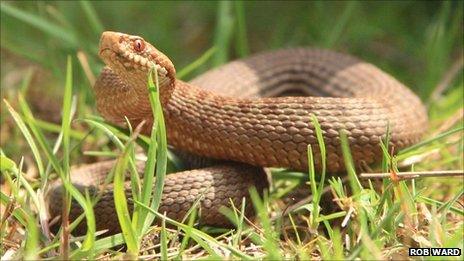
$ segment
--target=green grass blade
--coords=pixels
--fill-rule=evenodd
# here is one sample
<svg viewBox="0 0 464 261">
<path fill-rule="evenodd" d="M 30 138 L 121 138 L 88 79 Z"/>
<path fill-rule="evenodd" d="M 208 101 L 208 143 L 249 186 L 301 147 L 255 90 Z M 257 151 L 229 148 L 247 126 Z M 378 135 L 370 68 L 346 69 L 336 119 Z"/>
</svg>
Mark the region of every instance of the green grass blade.
<svg viewBox="0 0 464 261">
<path fill-rule="evenodd" d="M 429 99 L 432 92 L 443 73 L 449 59 L 445 53 L 451 51 L 447 43 L 449 38 L 455 36 L 449 33 L 447 24 L 450 23 L 452 10 L 451 2 L 447 1 L 443 1 L 440 8 L 435 12 L 436 16 L 433 22 L 429 24 L 428 32 L 425 34 L 426 52 L 424 52 L 426 64 L 425 68 L 426 72 L 424 75 L 425 79 L 425 83 L 420 94 L 422 98 Z M 458 11 L 463 8 L 457 8 Z"/>
<path fill-rule="evenodd" d="M 40 153 L 36 144 L 32 136 L 21 117 L 11 106 L 5 99 L 4 102 L 10 114 L 13 118 L 16 124 L 25 138 L 31 150 L 38 168 L 39 174 L 42 178 L 44 175 L 44 167 L 42 159 Z"/>
<path fill-rule="evenodd" d="M 118 158 L 115 169 L 114 174 L 114 186 L 113 190 L 115 207 L 118 218 L 121 228 L 121 230 L 129 252 L 135 255 L 138 253 L 138 244 L 136 232 L 132 224 L 129 211 L 126 197 L 125 192 L 125 174 L 127 167 L 129 159 L 129 153 L 131 149 L 132 145 L 132 141 L 129 141 L 126 145 L 122 153 Z"/>
<path fill-rule="evenodd" d="M 294 221 L 292 217 L 291 213 L 289 213 L 288 216 L 292 227 L 296 237 L 297 243 L 299 245 L 303 244 L 302 243 L 297 229 Z"/>
<path fill-rule="evenodd" d="M 28 223 L 27 221 L 27 217 L 28 213 L 23 209 L 21 208 L 17 208 L 13 210 L 12 215 L 22 226 L 26 227 Z M 2 192 L 0 192 L 0 202 L 6 206 L 8 204 L 14 204 L 13 200 L 10 195 L 7 195 Z M 1 220 L 3 221 L 0 225 L 1 230 L 0 231 L 5 231 L 4 229 L 7 224 L 6 224 L 5 220 Z"/>
<path fill-rule="evenodd" d="M 388 211 L 383 217 L 377 225 L 375 230 L 371 233 L 369 234 L 370 238 L 376 238 L 381 232 L 385 230 L 385 226 L 391 223 L 394 218 L 396 217 L 395 213 L 397 213 L 400 208 L 400 204 L 401 203 L 397 202 L 391 206 L 388 210 Z M 353 249 L 350 254 L 346 259 L 347 260 L 351 260 L 355 259 L 364 248 L 364 243 L 360 242 L 354 246 Z M 402 219 L 397 218 L 399 219 L 394 220 L 394 222 L 400 222 L 398 221 Z"/>
<path fill-rule="evenodd" d="M 101 253 L 106 251 L 110 248 L 125 244 L 124 243 L 124 239 L 123 234 L 119 233 L 114 235 L 103 238 L 96 241 L 95 242 L 95 255 L 99 255 Z"/>
<path fill-rule="evenodd" d="M 339 229 L 334 229 L 333 232 L 333 236 L 331 239 L 333 243 L 334 254 L 332 258 L 335 260 L 344 260 L 344 251 L 343 247 L 344 245 L 342 241 L 342 237 L 340 232 Z"/>
<path fill-rule="evenodd" d="M 268 255 L 267 258 L 271 260 L 280 260 L 282 259 L 277 242 L 278 237 L 276 232 L 272 227 L 271 222 L 268 216 L 268 211 L 266 206 L 266 200 L 262 201 L 255 187 L 250 188 L 250 197 L 258 217 L 263 227 L 265 235 L 265 239 L 263 243 L 263 248 L 266 250 Z"/>
<path fill-rule="evenodd" d="M 444 207 L 445 205 L 445 203 L 426 197 L 419 195 L 417 197 L 417 201 L 420 202 L 422 202 L 433 206 Z M 450 206 L 449 209 L 451 211 L 462 216 L 464 216 L 464 210 L 454 207 Z"/>
<path fill-rule="evenodd" d="M 65 87 L 63 100 L 62 113 L 62 124 L 61 126 L 62 130 L 61 134 L 63 153 L 63 162 L 61 170 L 60 177 L 64 183 L 70 184 L 70 177 L 69 152 L 70 154 L 69 146 L 69 132 L 71 121 L 71 106 L 72 84 L 72 65 L 70 56 L 68 56 L 67 62 L 67 66 Z M 64 228 L 62 235 L 63 238 L 70 235 L 65 234 L 69 228 L 69 224 L 66 219 L 69 217 L 70 206 L 71 206 L 70 190 L 65 190 L 63 194 L 63 208 L 68 212 L 62 214 L 62 224 Z M 64 243 L 61 248 L 62 256 L 63 258 L 67 258 L 67 251 L 63 251 L 70 246 Z M 79 253 L 77 250 L 74 254 Z M 66 241 L 62 239 L 64 242 Z"/>
<path fill-rule="evenodd" d="M 351 187 L 353 191 L 353 194 L 358 194 L 362 191 L 362 187 L 357 177 L 353 163 L 353 159 L 352 158 L 348 140 L 346 132 L 343 130 L 341 131 L 340 132 L 340 136 L 342 151 L 344 159 L 346 170 L 347 171 Z"/>
<path fill-rule="evenodd" d="M 92 29 L 94 34 L 97 36 L 101 34 L 104 30 L 104 27 L 99 18 L 93 6 L 91 1 L 87 1 L 81 0 L 79 2 L 87 18 Z"/>
<path fill-rule="evenodd" d="M 69 177 L 70 165 L 69 161 L 70 147 L 70 140 L 71 116 L 72 90 L 73 79 L 72 74 L 72 61 L 69 55 L 67 61 L 67 66 L 66 81 L 64 90 L 62 120 L 62 125 L 63 141 L 62 139 L 63 147 L 63 170 L 66 177 Z"/>
<path fill-rule="evenodd" d="M 38 54 L 34 52 L 31 52 L 22 47 L 17 45 L 17 43 L 6 37 L 1 37 L 0 40 L 1 47 L 15 54 L 33 62 L 40 64 L 47 68 L 51 68 L 52 67 L 51 63 L 48 59 L 44 59 Z"/>
<path fill-rule="evenodd" d="M 397 154 L 400 155 L 401 155 L 409 153 L 419 148 L 427 145 L 444 138 L 449 136 L 453 134 L 464 130 L 464 127 L 462 126 L 457 128 L 444 132 L 433 137 L 424 141 L 418 143 L 402 150 Z"/>
<path fill-rule="evenodd" d="M 165 176 L 166 176 L 167 158 L 167 147 L 166 128 L 159 95 L 158 75 L 155 69 L 154 73 L 155 77 L 155 81 L 153 81 L 153 73 L 151 70 L 148 76 L 148 85 L 149 97 L 154 119 L 152 128 L 151 141 L 148 154 L 152 156 L 148 158 L 147 165 L 156 164 L 155 171 L 156 175 L 155 186 L 152 200 L 150 206 L 155 211 L 157 211 L 161 202 Z M 152 188 L 153 166 L 151 166 L 149 170 L 146 166 L 146 170 L 144 180 L 144 187 L 146 194 L 144 194 L 148 203 L 148 198 L 151 194 Z M 152 223 L 155 217 L 153 215 L 149 215 L 145 221 L 144 230 L 145 232 Z"/>
<path fill-rule="evenodd" d="M 91 202 L 89 198 L 84 198 L 80 192 L 70 183 L 70 158 L 69 160 L 70 152 L 70 132 L 72 116 L 72 90 L 73 82 L 72 61 L 69 55 L 67 61 L 66 79 L 63 98 L 62 129 L 63 159 L 62 175 L 59 176 L 63 179 L 63 184 L 67 184 L 66 188 L 68 193 L 69 193 L 75 198 L 85 211 L 88 229 L 87 230 L 86 236 L 83 244 L 79 251 L 75 251 L 71 256 L 73 259 L 76 255 L 76 258 L 84 255 L 87 256 L 92 252 L 95 239 L 95 221 L 93 209 Z"/>
<path fill-rule="evenodd" d="M 166 173 L 167 161 L 167 151 L 166 130 L 161 104 L 159 99 L 158 78 L 158 74 L 154 65 L 154 69 L 149 72 L 148 77 L 148 82 L 147 86 L 149 95 L 150 104 L 152 109 L 153 121 L 147 157 L 147 162 L 145 166 L 142 191 L 142 202 L 157 211 L 161 201 Z M 137 227 L 142 230 L 140 235 L 145 233 L 154 221 L 155 217 L 156 216 L 146 211 L 141 210 L 141 218 Z M 155 187 L 153 191 L 153 176 L 156 173 Z M 155 81 L 153 81 L 153 75 L 155 75 Z"/>
<path fill-rule="evenodd" d="M 241 1 L 236 1 L 234 2 L 235 8 L 235 15 L 237 22 L 237 29 L 236 46 L 236 50 L 238 54 L 240 57 L 244 57 L 248 56 L 249 52 L 247 36 L 246 24 L 245 17 L 245 11 L 243 3 L 245 2 Z"/>
<path fill-rule="evenodd" d="M 38 253 L 39 247 L 39 231 L 37 227 L 36 219 L 33 214 L 29 214 L 26 216 L 27 218 L 26 234 L 27 233 L 25 244 L 24 255 L 24 259 L 27 260 L 38 260 L 37 251 Z"/>
<path fill-rule="evenodd" d="M 321 126 L 316 117 L 314 114 L 311 114 L 311 121 L 314 127 L 315 132 L 319 147 L 321 158 L 321 167 L 322 165 L 321 173 L 321 177 L 319 181 L 319 185 L 318 187 L 317 194 L 312 194 L 316 196 L 318 197 L 315 197 L 314 201 L 318 206 L 320 201 L 325 184 L 326 169 L 326 165 L 327 161 L 326 158 L 327 156 L 326 149 Z"/>
<path fill-rule="evenodd" d="M 23 159 L 21 159 L 20 165 L 19 169 L 15 167 L 13 168 L 16 169 L 16 172 L 14 172 L 15 176 L 16 176 L 20 183 L 25 189 L 37 209 L 41 209 L 41 205 L 38 197 L 36 192 L 34 190 L 30 183 L 23 177 L 23 172 L 22 174 L 21 170 L 23 163 Z"/>
<path fill-rule="evenodd" d="M 150 199 L 152 195 L 154 181 L 153 176 L 155 173 L 156 161 L 158 145 L 157 140 L 157 127 L 158 123 L 156 117 L 156 110 L 157 102 L 159 105 L 158 81 L 158 77 L 155 65 L 154 69 L 149 72 L 147 86 L 149 90 L 149 98 L 152 110 L 153 119 L 153 123 L 151 129 L 150 141 L 147 154 L 147 161 L 145 166 L 143 182 L 142 189 L 142 193 L 141 202 L 146 205 L 150 205 Z M 154 215 L 149 216 L 146 218 L 149 212 L 145 211 L 139 205 L 135 205 L 138 212 L 141 212 L 138 226 L 137 227 L 138 231 L 142 230 L 142 235 L 152 223 L 154 219 Z M 152 77 L 154 73 L 156 85 L 154 82 Z M 162 192 L 164 181 L 161 185 L 161 192 Z"/>
<path fill-rule="evenodd" d="M 93 259 L 95 250 L 95 242 L 96 222 L 94 214 L 92 200 L 87 192 L 85 198 L 81 195 L 79 191 L 72 186 L 71 193 L 75 199 L 78 194 L 79 202 L 85 211 L 86 219 L 86 223 L 87 229 L 86 236 L 79 251 L 75 251 L 71 256 L 72 259 L 80 259 L 84 258 Z"/>
<path fill-rule="evenodd" d="M 246 223 L 243 223 L 242 217 L 244 214 L 244 212 L 239 213 L 241 214 L 239 218 L 238 219 L 235 207 L 233 210 L 224 206 L 223 206 L 219 209 L 221 214 L 237 227 L 236 237 L 237 239 L 236 244 L 231 244 L 236 247 L 239 243 L 241 238 L 246 233 L 248 237 L 254 244 L 258 245 L 262 245 L 263 243 L 263 238 L 259 235 L 253 231 L 251 229 Z M 243 210 L 243 206 L 242 204 L 242 208 Z M 243 200 L 242 203 L 244 202 Z"/>
<path fill-rule="evenodd" d="M 345 211 L 342 211 L 338 212 L 332 213 L 328 215 L 321 215 L 317 221 L 318 222 L 328 221 L 334 219 L 346 216 L 347 212 Z"/>
<path fill-rule="evenodd" d="M 243 223 L 245 215 L 246 198 L 242 198 L 242 202 L 241 206 L 240 215 L 241 216 L 237 217 L 236 209 L 234 206 L 234 212 L 237 223 L 237 235 L 234 239 L 233 245 L 238 247 L 239 241 L 241 237 L 242 232 L 244 229 L 244 223 Z M 233 207 L 233 202 L 230 198 L 230 201 Z"/>
<path fill-rule="evenodd" d="M 36 121 L 29 107 L 22 96 L 19 93 L 18 97 L 20 106 L 25 119 L 32 133 L 43 151 L 45 152 L 46 156 L 56 172 L 57 174 L 62 174 L 62 167 L 60 164 L 60 162 L 54 153 L 47 141 L 44 134 L 40 130 L 35 123 Z"/>
<path fill-rule="evenodd" d="M 232 2 L 223 0 L 218 2 L 217 17 L 217 21 L 214 40 L 214 45 L 217 49 L 213 59 L 213 65 L 218 66 L 228 61 L 229 57 L 229 52 L 230 42 L 232 34 L 233 28 L 232 3 Z"/>
<path fill-rule="evenodd" d="M 81 121 L 83 121 L 103 131 L 109 138 L 118 148 L 118 149 L 122 150 L 124 149 L 124 145 L 119 138 L 115 135 L 113 131 L 108 128 L 104 123 L 91 119 L 84 119 Z"/>
<path fill-rule="evenodd" d="M 40 129 L 53 133 L 59 133 L 62 131 L 61 126 L 51 122 L 43 121 L 45 120 L 36 119 L 35 123 Z M 96 138 L 88 133 L 85 133 L 81 131 L 77 130 L 70 129 L 69 132 L 70 137 L 74 139 L 79 140 L 88 139 L 92 143 L 95 139 Z"/>
<path fill-rule="evenodd" d="M 380 140 L 380 147 L 382 151 L 382 159 L 381 166 L 382 172 L 389 172 L 393 166 L 390 166 L 391 160 L 390 153 L 387 148 L 390 144 L 391 136 L 390 126 L 389 121 L 386 127 L 386 134 L 384 138 Z M 383 179 L 382 181 L 384 192 L 381 196 L 380 202 L 382 203 L 378 205 L 376 213 L 380 214 L 384 204 L 385 202 L 389 208 L 393 203 L 393 198 L 391 194 L 393 190 L 388 188 L 392 183 L 391 179 Z"/>
<path fill-rule="evenodd" d="M 96 128 L 103 131 L 118 148 L 122 151 L 124 151 L 125 147 L 121 140 L 118 137 L 118 136 L 125 139 L 129 142 L 130 138 L 122 133 L 118 132 L 116 129 L 101 121 L 96 120 L 92 119 L 84 119 L 83 121 Z M 129 160 L 129 165 L 131 173 L 132 174 L 137 173 L 137 169 L 134 161 L 131 156 Z M 114 133 L 115 129 L 117 132 L 117 134 Z M 136 196 L 138 195 L 133 195 Z"/>
<path fill-rule="evenodd" d="M 220 242 L 204 232 L 187 225 L 181 223 L 169 218 L 170 217 L 165 217 L 161 214 L 152 210 L 150 207 L 145 205 L 138 201 L 134 201 L 135 203 L 140 205 L 155 215 L 159 218 L 165 218 L 167 222 L 180 228 L 185 232 L 190 231 L 192 239 L 193 239 L 204 248 L 207 250 L 213 260 L 218 260 L 222 258 L 213 251 L 209 245 L 214 246 L 214 245 L 222 247 L 228 250 L 233 254 L 240 258 L 245 260 L 249 260 L 253 259 L 251 256 L 247 255 L 239 250 L 232 247 L 226 244 Z"/>
<path fill-rule="evenodd" d="M 162 259 L 160 260 L 168 260 L 168 255 L 167 251 L 168 245 L 167 247 L 166 225 L 166 221 L 164 218 L 161 220 L 162 228 L 161 226 L 160 236 L 161 240 L 160 241 L 161 255 Z"/>
<path fill-rule="evenodd" d="M 8 171 L 16 173 L 19 171 L 17 167 L 15 162 L 9 158 L 4 155 L 0 155 L 0 172 L 3 172 Z"/>
<path fill-rule="evenodd" d="M 52 36 L 62 40 L 66 42 L 70 46 L 74 48 L 78 46 L 76 37 L 73 33 L 66 28 L 61 27 L 42 18 L 32 13 L 29 13 L 15 7 L 15 6 L 2 2 L 1 5 L 1 11 L 2 13 L 13 17 L 24 23 L 28 24 Z"/>
<path fill-rule="evenodd" d="M 199 198 L 197 203 L 196 201 L 189 210 L 190 213 L 187 213 L 185 218 L 184 219 L 188 217 L 187 223 L 187 227 L 191 228 L 192 227 L 194 226 L 194 223 L 197 217 L 197 212 L 198 204 L 201 200 Z M 187 229 L 184 234 L 185 234 L 182 239 L 181 245 L 180 245 L 177 258 L 179 258 L 180 259 L 185 249 L 188 245 L 188 243 L 191 237 L 191 233 L 192 233 L 191 229 Z M 181 223 L 185 223 L 183 219 Z M 180 231 L 178 231 L 178 234 L 180 234 Z"/>
<path fill-rule="evenodd" d="M 464 224 L 462 224 L 456 229 L 455 233 L 454 233 L 449 236 L 448 235 L 446 239 L 444 242 L 442 247 L 451 248 L 461 248 L 461 252 L 462 250 L 464 238 L 464 234 L 461 232 L 464 231 Z"/>
<path fill-rule="evenodd" d="M 462 188 L 453 198 L 447 201 L 444 205 L 440 207 L 437 211 L 441 211 L 445 213 L 449 213 L 448 212 L 450 208 L 454 203 L 458 201 L 458 200 L 464 193 L 464 188 Z M 442 215 L 444 216 L 441 218 L 445 219 L 446 215 Z"/>
<path fill-rule="evenodd" d="M 319 196 L 317 188 L 317 184 L 315 176 L 315 171 L 313 155 L 312 146 L 308 143 L 307 150 L 307 157 L 309 173 L 310 186 L 312 195 L 314 195 L 314 198 L 318 198 Z M 313 201 L 312 207 L 311 220 L 311 224 L 312 228 L 317 228 L 318 224 L 316 221 L 319 216 L 319 205 L 315 202 Z"/>
<path fill-rule="evenodd" d="M 190 74 L 198 68 L 203 65 L 209 60 L 211 59 L 216 52 L 217 48 L 218 47 L 214 46 L 209 49 L 197 59 L 178 72 L 176 74 L 177 78 L 180 79 L 184 79 Z"/>
<path fill-rule="evenodd" d="M 319 247 L 320 254 L 321 260 L 330 260 L 330 255 L 329 248 L 330 248 L 328 243 L 326 239 L 321 237 L 318 237 L 317 240 L 318 240 L 317 243 Z"/>
<path fill-rule="evenodd" d="M 357 3 L 356 1 L 347 1 L 346 4 L 345 8 L 339 18 L 336 24 L 329 34 L 325 44 L 325 47 L 330 48 L 334 46 L 337 40 L 339 40 L 342 34 L 348 23 L 348 22 L 352 15 L 354 10 Z"/>
<path fill-rule="evenodd" d="M 34 70 L 32 69 L 28 69 L 25 75 L 21 84 L 20 91 L 20 93 L 24 96 L 26 96 L 26 94 L 30 86 L 34 72 Z"/>
</svg>

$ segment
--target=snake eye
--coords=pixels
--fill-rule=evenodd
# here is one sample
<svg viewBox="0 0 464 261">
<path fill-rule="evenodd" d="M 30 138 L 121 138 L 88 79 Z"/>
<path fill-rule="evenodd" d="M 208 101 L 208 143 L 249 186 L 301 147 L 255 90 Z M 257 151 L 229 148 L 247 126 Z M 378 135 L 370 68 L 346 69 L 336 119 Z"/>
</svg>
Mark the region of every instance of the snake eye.
<svg viewBox="0 0 464 261">
<path fill-rule="evenodd" d="M 145 48 L 145 44 L 143 40 L 138 39 L 133 42 L 133 46 L 134 50 L 138 52 L 142 52 Z"/>
</svg>

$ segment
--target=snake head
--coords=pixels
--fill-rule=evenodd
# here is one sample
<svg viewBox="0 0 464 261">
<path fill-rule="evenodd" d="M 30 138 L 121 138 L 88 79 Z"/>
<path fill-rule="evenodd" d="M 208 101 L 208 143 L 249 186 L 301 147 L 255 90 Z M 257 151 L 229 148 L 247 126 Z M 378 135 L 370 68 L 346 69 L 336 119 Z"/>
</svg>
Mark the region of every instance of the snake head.
<svg viewBox="0 0 464 261">
<path fill-rule="evenodd" d="M 141 37 L 111 31 L 107 31 L 102 34 L 100 41 L 100 49 L 99 54 L 105 64 L 124 79 L 126 79 L 132 83 L 137 83 L 141 86 L 146 86 L 147 76 L 148 72 L 155 66 L 158 73 L 160 87 L 166 84 L 173 84 L 175 80 L 175 69 L 173 64 L 169 58 Z"/>
</svg>

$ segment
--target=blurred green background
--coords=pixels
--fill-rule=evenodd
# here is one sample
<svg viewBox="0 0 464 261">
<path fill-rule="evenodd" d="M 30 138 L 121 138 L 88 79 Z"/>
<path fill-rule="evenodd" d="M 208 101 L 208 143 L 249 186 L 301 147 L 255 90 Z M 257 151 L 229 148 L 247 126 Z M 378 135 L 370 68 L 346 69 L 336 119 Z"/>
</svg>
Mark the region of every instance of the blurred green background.
<svg viewBox="0 0 464 261">
<path fill-rule="evenodd" d="M 430 108 L 430 114 L 449 114 L 462 104 L 462 72 L 445 86 L 445 93 L 454 92 L 451 103 L 446 103 L 446 109 L 430 99 L 431 95 L 448 72 L 457 66 L 458 70 L 462 71 L 463 23 L 463 1 L 387 1 L 383 2 L 351 1 L 310 2 L 296 1 L 269 2 L 187 1 L 168 2 L 144 1 L 29 1 L 13 2 L 1 1 L 1 77 L 2 97 L 14 104 L 18 92 L 23 92 L 37 115 L 51 122 L 59 122 L 62 90 L 65 76 L 66 55 L 73 57 L 74 91 L 78 98 L 77 117 L 81 118 L 95 112 L 89 80 L 76 56 L 78 51 L 87 58 L 90 69 L 96 76 L 103 65 L 97 55 L 99 37 L 102 31 L 111 30 L 140 35 L 170 57 L 179 71 L 184 68 L 213 47 L 215 51 L 209 59 L 183 79 L 188 79 L 227 61 L 261 51 L 296 46 L 316 46 L 353 54 L 374 64 L 388 72 L 411 88 L 428 104 L 439 109 Z M 2 128 L 1 144 L 4 148 L 13 130 Z M 28 91 L 21 84 L 32 68 L 34 73 Z M 6 126 L 8 116 L 2 103 L 1 123 Z"/>
</svg>

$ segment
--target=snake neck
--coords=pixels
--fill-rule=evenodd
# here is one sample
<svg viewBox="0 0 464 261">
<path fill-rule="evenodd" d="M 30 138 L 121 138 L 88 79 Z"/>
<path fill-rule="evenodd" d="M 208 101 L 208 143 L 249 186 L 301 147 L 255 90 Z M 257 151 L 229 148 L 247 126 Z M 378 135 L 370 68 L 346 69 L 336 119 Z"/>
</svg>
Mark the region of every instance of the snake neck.
<svg viewBox="0 0 464 261">
<path fill-rule="evenodd" d="M 190 131 L 185 129 L 177 129 L 179 125 L 192 127 L 196 130 L 201 127 L 202 124 L 208 124 L 209 115 L 215 111 L 211 108 L 223 109 L 230 102 L 235 101 L 239 101 L 239 99 L 235 98 L 224 97 L 207 90 L 198 87 L 180 80 L 175 80 L 174 84 L 164 89 L 160 92 L 160 99 L 165 116 L 166 124 L 168 131 L 168 137 L 172 143 L 182 143 L 179 138 Z"/>
</svg>

